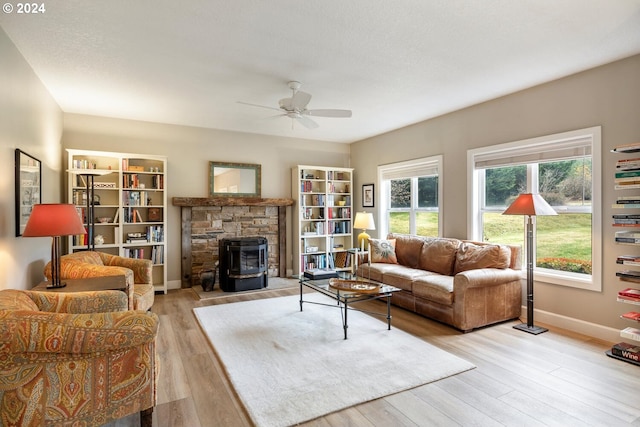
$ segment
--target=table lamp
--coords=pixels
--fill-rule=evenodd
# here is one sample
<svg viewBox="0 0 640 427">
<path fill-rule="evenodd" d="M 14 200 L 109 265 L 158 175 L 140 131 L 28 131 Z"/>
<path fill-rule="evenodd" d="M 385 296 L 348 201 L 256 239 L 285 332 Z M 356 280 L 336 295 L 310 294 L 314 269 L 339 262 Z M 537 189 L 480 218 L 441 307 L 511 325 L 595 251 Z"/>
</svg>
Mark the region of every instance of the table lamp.
<svg viewBox="0 0 640 427">
<path fill-rule="evenodd" d="M 60 242 L 60 237 L 63 236 L 86 234 L 86 231 L 74 205 L 68 204 L 36 204 L 33 208 L 24 230 L 23 237 L 53 237 L 51 252 L 52 266 L 52 282 L 46 288 L 57 288 L 64 287 L 66 284 L 60 282 L 60 257 L 61 253 Z"/>
<path fill-rule="evenodd" d="M 364 249 L 364 243 L 371 237 L 365 232 L 368 230 L 375 230 L 375 225 L 373 215 L 372 213 L 362 212 L 357 212 L 354 223 L 353 228 L 363 230 L 358 236 L 358 246 L 362 252 Z"/>
<path fill-rule="evenodd" d="M 533 307 L 534 303 L 533 292 L 533 232 L 532 216 L 549 215 L 557 215 L 556 211 L 538 194 L 524 193 L 519 195 L 516 199 L 503 213 L 503 215 L 526 215 L 528 219 L 526 229 L 527 280 L 527 323 L 514 326 L 514 328 L 520 330 L 536 335 L 548 331 L 548 329 L 536 326 L 534 326 L 533 317 Z"/>
</svg>

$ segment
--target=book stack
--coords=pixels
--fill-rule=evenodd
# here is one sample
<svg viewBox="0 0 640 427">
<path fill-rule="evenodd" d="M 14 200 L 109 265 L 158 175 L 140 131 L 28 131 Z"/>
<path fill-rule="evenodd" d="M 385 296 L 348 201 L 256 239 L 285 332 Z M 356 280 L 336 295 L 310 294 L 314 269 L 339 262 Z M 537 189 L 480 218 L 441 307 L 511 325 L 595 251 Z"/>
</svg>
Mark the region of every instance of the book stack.
<svg viewBox="0 0 640 427">
<path fill-rule="evenodd" d="M 640 207 L 640 196 L 622 196 L 617 198 L 616 203 L 612 207 L 617 209 L 626 208 L 636 208 Z"/>
<path fill-rule="evenodd" d="M 620 332 L 620 335 L 624 338 L 628 338 L 636 341 L 640 341 L 640 329 L 632 327 L 627 327 Z"/>
<path fill-rule="evenodd" d="M 612 216 L 613 220 L 613 226 L 633 226 L 640 225 L 640 215 L 636 214 L 617 214 Z"/>
<path fill-rule="evenodd" d="M 640 188 L 640 158 L 631 158 L 629 159 L 621 159 L 616 162 L 615 183 L 615 189 L 634 188 Z M 635 152 L 640 151 L 640 143 L 636 143 L 631 146 L 624 146 L 624 152 Z M 616 148 L 614 151 L 623 151 Z"/>
<path fill-rule="evenodd" d="M 624 342 L 619 342 L 621 343 L 614 344 L 611 349 L 611 353 L 619 358 L 621 358 L 635 362 L 640 364 L 640 346 L 634 345 Z"/>
<path fill-rule="evenodd" d="M 640 303 L 640 289 L 631 288 L 627 288 L 618 292 L 618 300 L 620 300 Z M 626 278 L 623 274 L 627 274 L 624 272 L 618 272 L 617 275 L 622 278 Z M 636 275 L 640 272 L 632 272 L 636 274 L 635 276 L 628 276 L 631 277 L 639 277 Z"/>
<path fill-rule="evenodd" d="M 634 266 L 640 266 L 640 256 L 634 255 L 621 255 L 616 258 L 616 263 L 625 265 Z"/>
<path fill-rule="evenodd" d="M 636 244 L 640 243 L 640 232 L 622 231 L 615 233 L 615 241 L 618 243 L 627 243 Z"/>
</svg>

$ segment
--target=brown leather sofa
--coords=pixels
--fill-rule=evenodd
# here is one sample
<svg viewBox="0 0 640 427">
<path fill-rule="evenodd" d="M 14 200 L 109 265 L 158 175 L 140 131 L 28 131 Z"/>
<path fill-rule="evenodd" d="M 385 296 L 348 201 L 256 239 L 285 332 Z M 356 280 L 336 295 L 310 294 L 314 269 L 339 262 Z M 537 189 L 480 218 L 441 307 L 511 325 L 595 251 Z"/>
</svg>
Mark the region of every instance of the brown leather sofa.
<svg viewBox="0 0 640 427">
<path fill-rule="evenodd" d="M 389 234 L 386 240 L 395 240 L 395 257 L 372 263 L 364 262 L 358 266 L 357 275 L 400 288 L 391 299 L 393 304 L 452 326 L 465 332 L 484 326 L 520 317 L 522 301 L 521 268 L 521 247 L 512 245 L 500 245 L 446 238 L 436 238 L 396 234 Z M 371 250 L 378 246 L 373 238 Z M 376 257 L 372 253 L 372 260 L 379 261 Z"/>
</svg>

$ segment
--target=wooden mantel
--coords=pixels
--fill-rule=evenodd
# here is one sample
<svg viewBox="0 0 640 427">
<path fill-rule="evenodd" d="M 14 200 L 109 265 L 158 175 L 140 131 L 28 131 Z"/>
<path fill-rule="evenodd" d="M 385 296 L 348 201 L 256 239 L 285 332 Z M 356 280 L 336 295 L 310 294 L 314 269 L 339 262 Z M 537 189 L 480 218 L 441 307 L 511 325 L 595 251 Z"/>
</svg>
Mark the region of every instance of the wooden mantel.
<svg viewBox="0 0 640 427">
<path fill-rule="evenodd" d="M 201 198 L 179 197 L 172 198 L 174 206 L 248 206 L 292 206 L 295 201 L 293 199 L 283 198 L 269 198 L 247 197 L 217 197 Z"/>
<path fill-rule="evenodd" d="M 224 207 L 243 206 L 253 206 L 278 207 L 278 247 L 279 261 L 278 272 L 280 277 L 286 277 L 286 207 L 294 205 L 294 200 L 286 198 L 233 197 L 213 197 L 203 198 L 181 197 L 173 197 L 172 201 L 173 205 L 181 207 L 182 246 L 182 288 L 191 287 L 192 279 L 191 224 L 192 208 L 217 206 Z"/>
</svg>

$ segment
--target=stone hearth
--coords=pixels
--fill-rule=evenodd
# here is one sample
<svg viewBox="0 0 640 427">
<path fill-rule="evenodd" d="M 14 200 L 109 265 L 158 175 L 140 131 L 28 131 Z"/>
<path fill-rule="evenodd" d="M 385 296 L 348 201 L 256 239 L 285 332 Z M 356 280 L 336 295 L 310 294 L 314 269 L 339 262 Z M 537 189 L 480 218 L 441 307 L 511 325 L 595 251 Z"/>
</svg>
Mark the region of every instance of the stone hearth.
<svg viewBox="0 0 640 427">
<path fill-rule="evenodd" d="M 293 204 L 293 199 L 233 198 L 220 197 L 210 198 L 191 198 L 173 197 L 173 205 L 181 207 L 182 286 L 186 288 L 200 284 L 199 274 L 205 268 L 209 268 L 218 260 L 219 240 L 225 238 L 258 236 L 267 238 L 268 243 L 268 268 L 270 277 L 286 277 L 286 207 Z"/>
</svg>

